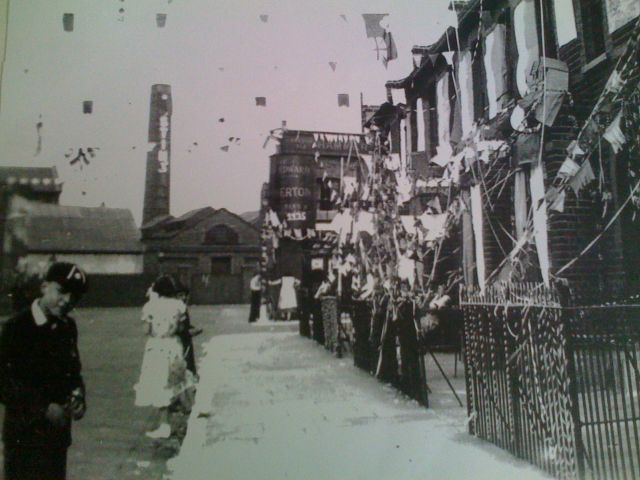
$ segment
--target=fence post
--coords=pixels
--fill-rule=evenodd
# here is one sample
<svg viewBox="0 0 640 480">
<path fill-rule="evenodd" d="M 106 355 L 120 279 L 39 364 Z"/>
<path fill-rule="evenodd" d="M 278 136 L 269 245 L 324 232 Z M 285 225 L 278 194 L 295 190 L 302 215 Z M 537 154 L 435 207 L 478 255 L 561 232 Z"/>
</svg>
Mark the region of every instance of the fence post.
<svg viewBox="0 0 640 480">
<path fill-rule="evenodd" d="M 517 364 L 516 359 L 511 356 L 517 351 L 514 347 L 514 339 L 511 337 L 508 326 L 513 324 L 512 320 L 518 320 L 518 316 L 522 314 L 522 309 L 518 308 L 507 308 L 504 315 L 504 331 L 505 365 L 505 373 L 507 378 L 509 407 L 511 416 L 511 432 L 514 445 L 513 451 L 516 456 L 523 459 L 525 456 L 523 451 L 522 442 L 523 433 L 520 415 L 520 408 L 517 370 L 512 366 Z M 521 328 L 520 323 L 517 327 Z"/>
<path fill-rule="evenodd" d="M 571 328 L 571 312 L 565 308 L 561 308 L 561 320 L 563 327 L 563 332 L 565 339 L 565 352 L 567 364 L 567 370 L 569 385 L 569 392 L 570 408 L 574 429 L 574 440 L 577 465 L 579 478 L 585 478 L 585 452 L 582 437 L 582 428 L 580 417 L 578 394 L 578 387 L 577 370 L 575 365 L 574 344 L 572 341 Z"/>
</svg>

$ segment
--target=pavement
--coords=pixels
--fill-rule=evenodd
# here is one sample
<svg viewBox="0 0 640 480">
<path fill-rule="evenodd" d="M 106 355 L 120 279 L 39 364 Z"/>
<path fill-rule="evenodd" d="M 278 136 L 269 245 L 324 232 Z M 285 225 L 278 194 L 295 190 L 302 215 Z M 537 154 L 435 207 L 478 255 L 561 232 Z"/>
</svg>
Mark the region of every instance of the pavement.
<svg viewBox="0 0 640 480">
<path fill-rule="evenodd" d="M 146 437 L 143 433 L 155 427 L 156 415 L 152 408 L 135 408 L 133 386 L 138 380 L 146 339 L 140 319 L 141 307 L 135 308 L 80 308 L 73 312 L 79 331 L 79 346 L 85 382 L 87 386 L 88 409 L 85 417 L 73 425 L 73 444 L 68 453 L 68 480 L 161 480 L 166 471 L 166 461 L 177 454 L 180 445 L 173 442 L 157 442 Z M 242 332 L 297 330 L 297 325 L 269 325 L 258 327 L 249 325 L 246 320 L 249 312 L 248 305 L 231 306 L 193 306 L 190 311 L 193 324 L 203 328 L 205 332 L 194 339 L 196 358 L 202 357 L 202 345 L 207 343 L 215 335 Z M 0 403 L 0 422 L 4 416 L 4 409 Z M 2 448 L 0 448 L 0 464 L 2 464 Z M 0 467 L 0 480 L 4 478 Z"/>
<path fill-rule="evenodd" d="M 432 377 L 432 398 L 439 406 L 427 409 L 354 367 L 350 358 L 337 358 L 309 339 L 302 338 L 294 332 L 258 332 L 254 333 L 216 336 L 205 345 L 201 368 L 201 382 L 185 439 L 179 454 L 168 462 L 168 477 L 173 480 L 236 479 L 364 479 L 368 480 L 435 479 L 544 479 L 548 477 L 536 469 L 492 445 L 467 435 L 465 410 L 460 408 L 452 394 L 440 385 L 440 379 Z M 462 379 L 457 378 L 453 384 L 461 385 Z"/>
<path fill-rule="evenodd" d="M 297 321 L 248 325 L 248 305 L 191 307 L 192 322 L 205 330 L 194 342 L 201 378 L 196 403 L 183 445 L 149 440 L 143 433 L 155 426 L 154 410 L 133 407 L 133 386 L 138 379 L 145 340 L 138 308 L 79 309 L 75 315 L 78 322 L 83 371 L 88 390 L 89 409 L 85 418 L 74 425 L 74 443 L 69 452 L 69 480 L 171 479 L 357 479 L 539 479 L 548 477 L 491 445 L 466 434 L 466 413 L 458 404 L 431 359 L 427 357 L 427 377 L 431 390 L 429 410 L 354 367 L 350 357 L 337 358 L 309 339 L 299 337 Z M 447 373 L 453 377 L 453 354 L 437 355 Z M 452 378 L 455 391 L 464 396 L 464 381 L 459 369 L 457 378 Z"/>
</svg>

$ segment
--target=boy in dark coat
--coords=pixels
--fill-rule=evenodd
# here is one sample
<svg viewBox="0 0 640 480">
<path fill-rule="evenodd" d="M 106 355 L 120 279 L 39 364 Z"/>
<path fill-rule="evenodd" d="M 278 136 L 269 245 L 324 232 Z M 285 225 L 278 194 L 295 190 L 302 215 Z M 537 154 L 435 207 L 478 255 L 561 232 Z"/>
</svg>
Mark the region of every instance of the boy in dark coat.
<svg viewBox="0 0 640 480">
<path fill-rule="evenodd" d="M 41 288 L 42 294 L 28 307 L 7 321 L 0 336 L 0 399 L 6 406 L 3 430 L 5 480 L 65 480 L 67 451 L 71 443 L 71 421 L 82 418 L 86 410 L 85 391 L 77 345 L 77 328 L 74 320 L 67 315 L 86 291 L 87 283 L 85 274 L 74 264 L 59 261 L 50 267 Z"/>
</svg>

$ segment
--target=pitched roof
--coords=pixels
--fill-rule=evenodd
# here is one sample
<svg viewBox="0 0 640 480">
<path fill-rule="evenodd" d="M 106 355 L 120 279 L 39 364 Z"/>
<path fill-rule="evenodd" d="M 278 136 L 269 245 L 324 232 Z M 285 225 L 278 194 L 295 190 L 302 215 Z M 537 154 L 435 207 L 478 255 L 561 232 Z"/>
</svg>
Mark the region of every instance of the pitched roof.
<svg viewBox="0 0 640 480">
<path fill-rule="evenodd" d="M 158 226 L 163 224 L 175 218 L 171 215 L 166 214 L 168 215 L 161 215 L 154 218 L 141 226 L 141 230 L 151 229 Z"/>
<path fill-rule="evenodd" d="M 216 211 L 211 207 L 204 207 L 191 210 L 178 217 L 172 219 L 166 222 L 166 224 L 184 224 L 195 221 L 196 223 L 210 214 Z"/>
<path fill-rule="evenodd" d="M 20 199 L 13 204 L 11 218 L 23 221 L 23 238 L 19 238 L 30 252 L 115 253 L 142 253 L 142 245 L 139 241 L 139 232 L 129 209 L 93 207 L 61 206 Z"/>
<path fill-rule="evenodd" d="M 255 230 L 259 232 L 260 230 L 260 226 L 246 220 L 246 219 L 242 218 L 242 216 L 230 211 L 223 207 L 217 210 L 216 209 L 216 213 L 226 213 L 234 217 L 235 217 Z"/>
<path fill-rule="evenodd" d="M 253 225 L 255 227 L 260 229 L 261 225 L 260 211 L 250 211 L 237 215 L 247 222 Z"/>
</svg>

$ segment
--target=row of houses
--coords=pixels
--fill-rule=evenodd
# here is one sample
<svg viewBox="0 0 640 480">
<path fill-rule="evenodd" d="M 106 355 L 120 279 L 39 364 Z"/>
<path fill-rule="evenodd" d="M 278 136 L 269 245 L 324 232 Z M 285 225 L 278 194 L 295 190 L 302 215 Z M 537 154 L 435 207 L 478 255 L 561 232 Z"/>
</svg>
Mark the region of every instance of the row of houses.
<svg viewBox="0 0 640 480">
<path fill-rule="evenodd" d="M 388 377 L 420 402 L 426 385 L 418 348 L 424 328 L 421 321 L 435 290 L 445 288 L 464 317 L 463 337 L 469 433 L 494 443 L 559 478 L 636 478 L 640 473 L 639 419 L 638 350 L 640 346 L 638 252 L 640 194 L 640 3 L 621 0 L 484 0 L 452 1 L 458 25 L 447 28 L 434 44 L 413 46 L 414 68 L 403 78 L 386 82 L 387 103 L 362 109 L 365 136 L 349 139 L 334 161 L 340 168 L 326 208 L 313 188 L 333 181 L 319 162 L 326 138 L 341 138 L 338 133 L 283 131 L 278 154 L 273 156 L 265 213 L 263 260 L 278 267 L 296 248 L 311 267 L 323 248 L 330 262 L 318 262 L 318 269 L 337 282 L 338 297 L 348 273 L 357 279 L 361 313 L 352 317 L 359 347 L 378 357 L 372 372 L 381 379 Z M 326 326 L 346 302 L 323 298 L 322 318 Z M 344 164 L 357 165 L 356 172 L 345 172 Z M 305 136 L 306 152 L 296 152 Z M 326 210 L 331 221 L 319 220 Z"/>
<path fill-rule="evenodd" d="M 469 431 L 533 463 L 558 478 L 636 478 L 640 473 L 640 442 L 630 432 L 638 430 L 638 349 L 640 345 L 638 261 L 640 164 L 640 3 L 620 0 L 514 0 L 452 1 L 458 24 L 446 30 L 434 44 L 413 46 L 414 68 L 403 78 L 386 82 L 388 99 L 367 124 L 381 140 L 380 157 L 399 155 L 399 167 L 382 167 L 381 180 L 388 178 L 392 199 L 373 215 L 411 218 L 387 234 L 394 253 L 385 257 L 385 264 L 395 264 L 391 277 L 412 283 L 415 313 L 422 289 L 445 285 L 464 314 L 464 351 Z M 419 220 L 437 203 L 447 220 L 440 236 L 423 250 Z M 404 199 L 401 186 L 406 177 L 411 180 L 411 192 Z"/>
<path fill-rule="evenodd" d="M 637 241 L 639 231 L 634 208 L 626 208 L 612 225 L 602 231 L 611 215 L 622 207 L 636 183 L 632 172 L 638 159 L 630 156 L 632 150 L 604 141 L 624 100 L 631 110 L 636 93 L 631 86 L 620 92 L 622 100 L 610 101 L 593 116 L 592 109 L 612 92 L 606 85 L 612 73 L 623 68 L 618 64 L 630 40 L 637 42 L 637 4 L 615 0 L 574 0 L 576 37 L 563 44 L 558 43 L 558 29 L 572 29 L 573 18 L 559 18 L 553 12 L 567 2 L 523 0 L 517 2 L 497 1 L 452 2 L 458 16 L 458 28 L 449 27 L 433 45 L 412 47 L 416 67 L 404 78 L 386 83 L 390 104 L 402 107 L 391 123 L 391 150 L 399 152 L 416 180 L 416 196 L 427 200 L 413 203 L 419 207 L 451 186 L 463 201 L 459 237 L 463 283 L 483 287 L 496 279 L 544 282 L 567 281 L 574 291 L 592 301 L 610 301 L 623 299 L 639 289 Z M 626 85 L 632 85 L 638 73 L 637 58 L 624 58 L 630 63 L 624 73 Z M 598 142 L 586 142 L 585 128 L 598 133 Z M 570 159 L 580 170 L 567 175 Z M 602 233 L 602 239 L 588 248 L 591 241 Z M 574 188 L 555 188 L 573 181 Z"/>
</svg>

